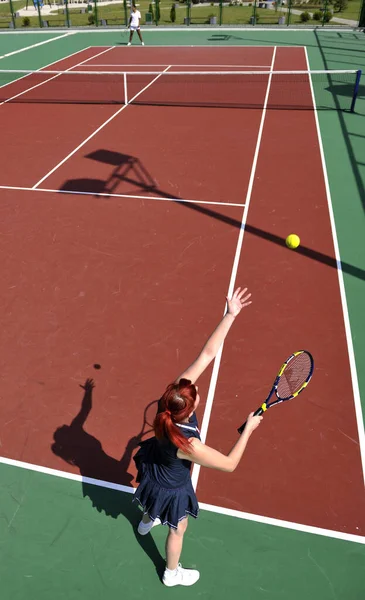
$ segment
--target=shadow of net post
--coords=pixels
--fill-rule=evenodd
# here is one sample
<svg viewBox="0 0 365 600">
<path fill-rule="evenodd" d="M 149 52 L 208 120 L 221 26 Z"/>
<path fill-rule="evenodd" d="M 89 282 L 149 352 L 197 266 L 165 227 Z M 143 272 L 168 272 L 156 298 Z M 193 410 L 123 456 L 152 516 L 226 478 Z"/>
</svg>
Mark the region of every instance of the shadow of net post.
<svg viewBox="0 0 365 600">
<path fill-rule="evenodd" d="M 123 196 L 135 195 L 139 193 L 148 194 L 152 194 L 166 198 L 175 199 L 176 197 L 158 188 L 154 179 L 139 158 L 129 155 L 106 149 L 99 149 L 85 156 L 85 158 L 115 167 L 106 179 L 86 178 L 71 179 L 64 182 L 59 189 L 65 192 L 76 192 L 86 194 L 101 194 L 106 196 L 117 193 L 120 183 L 128 183 L 133 187 L 129 190 L 123 190 Z"/>
</svg>

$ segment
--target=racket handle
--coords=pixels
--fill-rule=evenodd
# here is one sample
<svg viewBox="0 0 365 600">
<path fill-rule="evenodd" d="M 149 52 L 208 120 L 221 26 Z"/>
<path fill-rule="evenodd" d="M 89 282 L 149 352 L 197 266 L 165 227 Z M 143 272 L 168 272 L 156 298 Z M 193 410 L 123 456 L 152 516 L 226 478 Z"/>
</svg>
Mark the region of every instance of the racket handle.
<svg viewBox="0 0 365 600">
<path fill-rule="evenodd" d="M 260 416 L 262 415 L 264 411 L 263 412 L 262 406 L 255 411 L 253 416 Z M 247 421 L 237 430 L 239 434 L 243 434 L 242 433 L 244 430 L 247 423 Z"/>
</svg>

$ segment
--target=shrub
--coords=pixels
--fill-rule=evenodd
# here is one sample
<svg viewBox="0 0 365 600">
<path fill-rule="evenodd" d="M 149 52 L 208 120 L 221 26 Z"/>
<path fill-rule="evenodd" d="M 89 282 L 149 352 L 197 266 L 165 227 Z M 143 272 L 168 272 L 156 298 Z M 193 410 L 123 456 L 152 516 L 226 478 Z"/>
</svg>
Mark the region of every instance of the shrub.
<svg viewBox="0 0 365 600">
<path fill-rule="evenodd" d="M 152 21 L 154 21 L 154 12 L 152 3 L 149 4 L 149 8 L 148 12 L 151 13 L 152 17 Z"/>
<path fill-rule="evenodd" d="M 320 21 L 322 18 L 322 13 L 319 11 L 315 11 L 313 14 L 313 20 Z"/>
<path fill-rule="evenodd" d="M 95 22 L 95 18 L 94 14 L 89 14 L 88 17 L 88 21 L 89 25 L 93 25 Z"/>
<path fill-rule="evenodd" d="M 306 22 L 310 20 L 310 14 L 306 11 L 301 13 L 300 18 L 301 22 Z"/>
<path fill-rule="evenodd" d="M 175 23 L 176 19 L 176 14 L 175 3 L 173 3 L 170 12 L 170 19 L 172 23 Z"/>
<path fill-rule="evenodd" d="M 30 26 L 30 18 L 28 17 L 24 17 L 22 21 L 22 25 L 23 27 L 27 27 Z"/>
</svg>

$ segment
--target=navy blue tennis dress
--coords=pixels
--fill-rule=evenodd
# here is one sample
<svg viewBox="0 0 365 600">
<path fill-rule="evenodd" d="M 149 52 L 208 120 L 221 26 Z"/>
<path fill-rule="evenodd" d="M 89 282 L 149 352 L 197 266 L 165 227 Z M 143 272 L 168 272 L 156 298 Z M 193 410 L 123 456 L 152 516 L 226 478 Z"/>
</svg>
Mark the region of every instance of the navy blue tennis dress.
<svg viewBox="0 0 365 600">
<path fill-rule="evenodd" d="M 139 485 L 134 495 L 133 501 L 137 500 L 152 520 L 159 518 L 162 524 L 177 528 L 179 521 L 188 515 L 197 518 L 199 510 L 198 502 L 191 481 L 191 461 L 181 459 L 177 457 L 177 448 L 168 439 L 158 440 L 154 437 L 140 443 L 140 448 L 134 458 L 138 472 L 137 481 Z M 177 424 L 187 439 L 193 437 L 200 439 L 197 418 L 195 412 L 186 424 Z"/>
</svg>

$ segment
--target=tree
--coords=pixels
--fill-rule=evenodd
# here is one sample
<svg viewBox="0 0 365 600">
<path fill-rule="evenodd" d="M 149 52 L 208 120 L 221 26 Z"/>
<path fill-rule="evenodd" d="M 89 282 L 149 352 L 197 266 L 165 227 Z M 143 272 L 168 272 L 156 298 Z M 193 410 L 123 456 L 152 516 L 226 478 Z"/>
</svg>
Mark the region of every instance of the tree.
<svg viewBox="0 0 365 600">
<path fill-rule="evenodd" d="M 170 12 L 170 18 L 172 23 L 174 23 L 176 20 L 176 12 L 175 3 L 173 3 Z"/>
<path fill-rule="evenodd" d="M 348 5 L 348 1 L 346 0 L 335 0 L 333 4 L 334 11 L 337 12 L 342 12 L 346 9 Z"/>
</svg>

